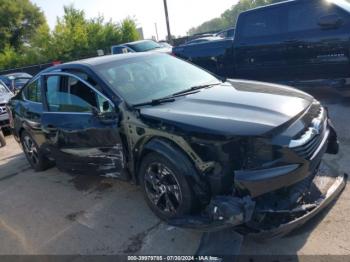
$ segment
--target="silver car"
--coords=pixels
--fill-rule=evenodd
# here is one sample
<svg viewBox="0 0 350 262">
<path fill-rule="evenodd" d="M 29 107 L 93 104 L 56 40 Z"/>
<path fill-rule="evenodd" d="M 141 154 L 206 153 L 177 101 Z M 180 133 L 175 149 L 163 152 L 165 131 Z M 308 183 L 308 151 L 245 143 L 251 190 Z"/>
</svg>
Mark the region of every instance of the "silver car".
<svg viewBox="0 0 350 262">
<path fill-rule="evenodd" d="M 6 105 L 8 102 L 14 95 L 5 84 L 1 81 L 0 82 L 0 129 L 4 130 L 3 131 L 9 127 L 9 116 L 6 109 Z"/>
</svg>

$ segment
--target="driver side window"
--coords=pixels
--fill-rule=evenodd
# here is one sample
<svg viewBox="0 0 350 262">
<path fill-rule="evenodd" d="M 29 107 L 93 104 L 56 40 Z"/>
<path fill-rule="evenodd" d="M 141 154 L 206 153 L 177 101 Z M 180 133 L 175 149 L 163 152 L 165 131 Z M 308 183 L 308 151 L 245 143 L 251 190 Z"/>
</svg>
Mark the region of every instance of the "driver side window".
<svg viewBox="0 0 350 262">
<path fill-rule="evenodd" d="M 66 112 L 87 113 L 91 113 L 94 109 L 100 112 L 108 112 L 112 111 L 109 101 L 102 96 L 97 93 L 92 89 L 76 78 L 69 76 L 63 76 L 55 75 L 46 77 L 46 93 L 48 106 L 50 112 Z"/>
</svg>

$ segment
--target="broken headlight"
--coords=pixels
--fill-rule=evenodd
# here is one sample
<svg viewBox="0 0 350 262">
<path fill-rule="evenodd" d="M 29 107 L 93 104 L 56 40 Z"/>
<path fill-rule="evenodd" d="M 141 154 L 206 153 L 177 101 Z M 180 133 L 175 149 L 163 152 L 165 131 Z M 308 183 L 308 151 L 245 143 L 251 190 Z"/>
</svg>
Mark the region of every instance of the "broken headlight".
<svg viewBox="0 0 350 262">
<path fill-rule="evenodd" d="M 255 169 L 268 167 L 279 158 L 278 150 L 277 150 L 276 146 L 270 144 L 269 140 L 259 138 L 249 141 L 246 150 L 245 158 L 245 163 L 244 168 L 247 169 Z"/>
</svg>

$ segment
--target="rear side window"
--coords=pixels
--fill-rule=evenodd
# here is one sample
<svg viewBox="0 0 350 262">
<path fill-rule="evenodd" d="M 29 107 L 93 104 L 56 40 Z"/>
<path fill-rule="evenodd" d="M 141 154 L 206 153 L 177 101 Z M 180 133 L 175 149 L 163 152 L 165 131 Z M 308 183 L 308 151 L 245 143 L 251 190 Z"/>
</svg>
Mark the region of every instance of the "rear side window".
<svg viewBox="0 0 350 262">
<path fill-rule="evenodd" d="M 227 36 L 225 37 L 234 37 L 235 29 L 231 29 L 227 31 Z"/>
<path fill-rule="evenodd" d="M 113 47 L 112 50 L 112 54 L 120 54 L 134 52 L 129 48 L 124 46 L 121 46 L 117 47 Z"/>
<path fill-rule="evenodd" d="M 40 103 L 42 102 L 41 87 L 40 83 L 40 79 L 39 79 L 35 81 L 26 86 L 22 93 L 25 99 L 30 101 Z"/>
<path fill-rule="evenodd" d="M 280 7 L 278 8 L 271 8 L 253 12 L 249 12 L 242 17 L 242 21 L 239 22 L 242 27 L 241 33 L 244 38 L 257 37 L 270 36 L 279 34 L 283 32 L 284 23 L 283 12 L 285 8 Z"/>
<path fill-rule="evenodd" d="M 292 5 L 288 8 L 288 31 L 291 32 L 306 31 L 311 30 L 320 29 L 318 22 L 321 17 L 329 15 L 334 14 L 335 10 L 333 5 L 328 4 L 314 3 L 309 3 L 305 2 L 301 3 Z"/>
</svg>

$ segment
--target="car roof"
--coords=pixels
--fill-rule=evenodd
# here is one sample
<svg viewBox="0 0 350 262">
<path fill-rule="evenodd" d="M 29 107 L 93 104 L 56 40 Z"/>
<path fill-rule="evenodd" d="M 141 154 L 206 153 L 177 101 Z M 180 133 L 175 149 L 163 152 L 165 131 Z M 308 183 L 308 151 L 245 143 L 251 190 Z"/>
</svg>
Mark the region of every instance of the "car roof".
<svg viewBox="0 0 350 262">
<path fill-rule="evenodd" d="M 117 45 L 113 45 L 112 48 L 115 47 L 119 47 L 126 46 L 130 44 L 137 44 L 151 41 L 154 42 L 156 41 L 150 40 L 139 40 L 137 41 L 129 42 Z"/>
<path fill-rule="evenodd" d="M 49 68 L 52 69 L 66 68 L 70 65 L 82 65 L 90 67 L 94 67 L 100 65 L 105 64 L 116 61 L 127 61 L 131 59 L 152 56 L 156 56 L 167 55 L 167 54 L 148 52 L 141 52 L 139 53 L 130 53 L 111 55 L 96 57 L 80 60 L 70 62 L 66 63 L 56 66 Z"/>
<path fill-rule="evenodd" d="M 127 44 L 137 44 L 145 42 L 151 42 L 149 41 L 156 42 L 154 41 L 149 39 L 147 40 L 140 40 L 132 42 L 124 43 Z"/>
<path fill-rule="evenodd" d="M 242 14 L 253 12 L 266 9 L 273 8 L 279 6 L 287 5 L 290 4 L 298 2 L 305 2 L 318 1 L 316 0 L 285 0 L 287 1 L 279 2 L 263 6 L 261 6 L 247 10 L 247 11 L 242 12 Z"/>
</svg>

